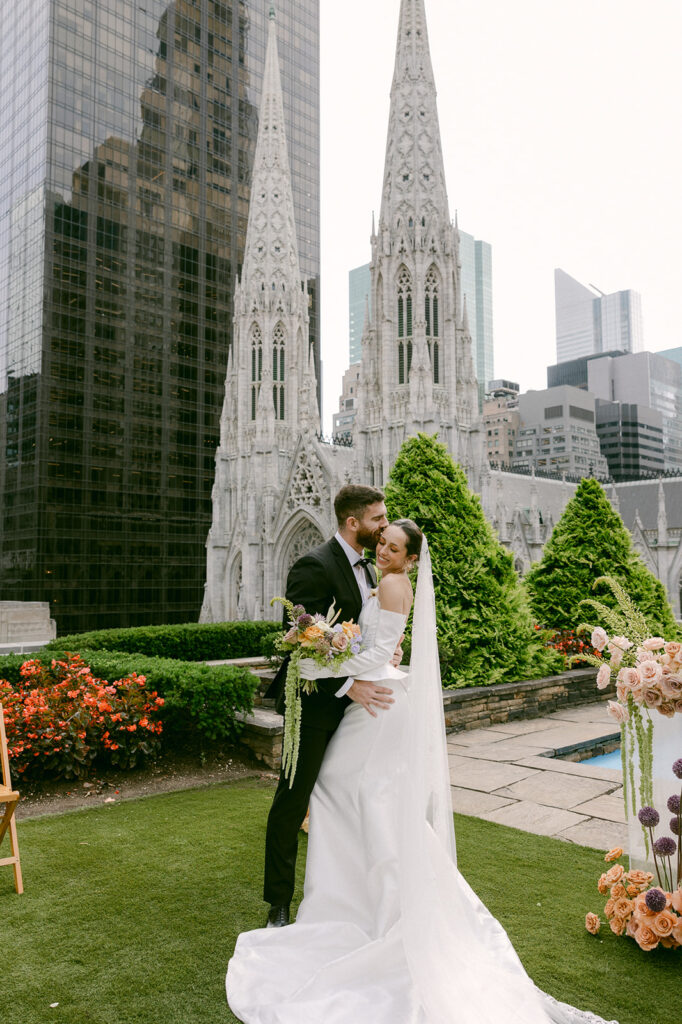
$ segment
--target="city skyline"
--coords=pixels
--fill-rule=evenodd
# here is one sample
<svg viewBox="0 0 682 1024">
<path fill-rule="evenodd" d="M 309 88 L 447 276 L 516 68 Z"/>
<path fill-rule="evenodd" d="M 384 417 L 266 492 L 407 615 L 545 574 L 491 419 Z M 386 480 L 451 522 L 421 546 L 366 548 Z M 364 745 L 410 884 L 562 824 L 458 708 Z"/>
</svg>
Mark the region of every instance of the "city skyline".
<svg viewBox="0 0 682 1024">
<path fill-rule="evenodd" d="M 681 272 L 682 198 L 677 187 L 682 169 L 682 146 L 670 126 L 675 123 L 682 91 L 675 44 L 682 28 L 682 10 L 667 0 L 645 10 L 639 4 L 606 0 L 598 6 L 582 0 L 562 10 L 533 0 L 521 0 L 512 7 L 497 0 L 458 0 L 453 4 L 425 0 L 437 92 L 451 216 L 458 212 L 460 227 L 490 241 L 494 252 L 495 373 L 502 377 L 519 377 L 522 390 L 544 387 L 545 368 L 555 360 L 553 269 L 557 266 L 608 293 L 631 288 L 642 294 L 646 347 L 654 351 L 680 345 L 677 285 Z M 336 407 L 347 350 L 347 276 L 350 269 L 368 261 L 372 211 L 378 213 L 395 34 L 399 8 L 398 0 L 378 0 L 370 6 L 350 0 L 343 7 L 323 5 L 321 15 L 322 81 L 322 302 L 323 414 L 327 426 Z M 353 54 L 353 76 L 343 72 L 349 53 Z"/>
</svg>

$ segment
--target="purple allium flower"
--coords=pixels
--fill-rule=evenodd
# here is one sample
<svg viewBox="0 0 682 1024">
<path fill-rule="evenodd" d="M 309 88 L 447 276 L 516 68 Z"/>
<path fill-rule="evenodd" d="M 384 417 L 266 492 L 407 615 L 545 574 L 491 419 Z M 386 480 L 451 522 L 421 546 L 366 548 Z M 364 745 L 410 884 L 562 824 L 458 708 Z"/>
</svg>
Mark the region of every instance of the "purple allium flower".
<svg viewBox="0 0 682 1024">
<path fill-rule="evenodd" d="M 676 842 L 671 837 L 663 836 L 653 842 L 653 849 L 656 854 L 660 856 L 671 856 L 676 852 L 677 846 Z"/>
<path fill-rule="evenodd" d="M 303 605 L 299 604 L 293 606 L 292 613 L 295 619 L 300 616 L 305 613 L 305 609 Z"/>
<path fill-rule="evenodd" d="M 655 808 L 648 806 L 642 807 L 638 813 L 638 818 L 641 824 L 646 827 L 654 827 L 658 825 L 661 818 Z"/>
<path fill-rule="evenodd" d="M 678 814 L 680 810 L 680 794 L 673 794 L 668 798 L 667 803 L 667 808 L 671 813 Z"/>
<path fill-rule="evenodd" d="M 674 834 L 679 836 L 679 821 L 678 816 L 671 818 L 669 827 Z"/>
<path fill-rule="evenodd" d="M 658 888 L 651 888 L 646 892 L 645 899 L 646 904 L 650 911 L 658 912 L 665 909 L 667 901 L 666 896 L 662 890 Z"/>
<path fill-rule="evenodd" d="M 679 778 L 682 779 L 682 758 L 679 758 L 673 763 L 672 768 L 673 773 Z"/>
<path fill-rule="evenodd" d="M 314 620 L 312 616 L 306 613 L 303 614 L 298 617 L 297 625 L 298 629 L 302 631 L 312 624 Z"/>
</svg>

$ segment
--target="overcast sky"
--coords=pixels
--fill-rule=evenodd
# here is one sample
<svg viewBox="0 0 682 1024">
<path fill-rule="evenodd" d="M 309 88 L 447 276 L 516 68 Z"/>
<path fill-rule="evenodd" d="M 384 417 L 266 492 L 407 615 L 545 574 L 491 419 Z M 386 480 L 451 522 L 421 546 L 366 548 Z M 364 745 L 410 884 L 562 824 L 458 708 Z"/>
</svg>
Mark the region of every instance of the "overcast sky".
<svg viewBox="0 0 682 1024">
<path fill-rule="evenodd" d="M 425 1 L 451 215 L 458 211 L 460 228 L 492 244 L 495 376 L 518 381 L 523 389 L 546 387 L 545 367 L 555 361 L 553 269 L 557 267 L 605 292 L 631 288 L 641 293 L 646 347 L 653 351 L 682 345 L 680 294 L 682 283 L 682 61 L 682 2 L 675 0 L 430 0 Z M 329 432 L 348 358 L 348 270 L 368 261 L 372 210 L 379 210 L 399 0 L 322 0 L 322 280 L 323 398 L 325 427 Z"/>
</svg>

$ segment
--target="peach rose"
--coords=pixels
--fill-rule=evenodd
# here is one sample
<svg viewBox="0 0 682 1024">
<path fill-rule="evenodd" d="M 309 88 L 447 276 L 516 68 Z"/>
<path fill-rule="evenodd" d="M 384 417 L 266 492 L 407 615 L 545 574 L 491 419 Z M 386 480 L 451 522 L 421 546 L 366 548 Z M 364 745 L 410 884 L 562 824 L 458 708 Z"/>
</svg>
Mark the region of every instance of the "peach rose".
<svg viewBox="0 0 682 1024">
<path fill-rule="evenodd" d="M 671 935 L 674 927 L 678 920 L 677 915 L 666 909 L 659 912 L 653 919 L 650 926 L 652 930 L 659 938 L 663 937 L 667 937 Z"/>
<path fill-rule="evenodd" d="M 671 894 L 671 904 L 674 909 L 677 913 L 682 914 L 682 888 L 678 888 L 673 892 Z"/>
<path fill-rule="evenodd" d="M 619 703 L 609 700 L 607 703 L 607 713 L 619 724 L 627 721 L 629 717 L 629 713 L 627 707 Z"/>
<path fill-rule="evenodd" d="M 645 919 L 649 920 L 655 916 L 655 912 L 650 910 L 645 901 L 645 893 L 640 893 L 634 900 L 634 911 L 640 919 Z"/>
<path fill-rule="evenodd" d="M 619 859 L 623 854 L 623 849 L 620 847 L 614 847 L 607 852 L 604 857 L 605 862 L 610 862 Z"/>
<path fill-rule="evenodd" d="M 678 661 L 682 660 L 682 643 L 674 641 L 665 643 L 665 652 L 674 660 Z"/>
<path fill-rule="evenodd" d="M 624 885 L 620 883 L 615 883 L 611 888 L 611 896 L 616 900 L 620 898 L 628 895 Z"/>
<path fill-rule="evenodd" d="M 678 918 L 677 922 L 673 928 L 672 936 L 678 944 L 682 945 L 682 918 Z"/>
<path fill-rule="evenodd" d="M 606 880 L 609 885 L 620 882 L 624 874 L 624 867 L 620 864 L 614 864 L 606 873 Z"/>
<path fill-rule="evenodd" d="M 345 621 L 341 623 L 344 633 L 351 639 L 356 636 L 360 635 L 360 629 L 358 625 L 352 621 Z"/>
<path fill-rule="evenodd" d="M 323 637 L 324 635 L 324 630 L 317 623 L 313 623 L 306 628 L 303 634 L 304 640 L 312 642 Z"/>
<path fill-rule="evenodd" d="M 679 943 L 671 936 L 667 937 L 661 937 L 660 944 L 665 948 L 679 948 Z"/>
<path fill-rule="evenodd" d="M 644 923 L 640 923 L 634 936 L 635 940 L 643 951 L 649 951 L 655 949 L 659 942 L 659 938 L 648 925 Z"/>
<path fill-rule="evenodd" d="M 630 937 L 634 938 L 637 930 L 639 926 L 639 922 L 632 916 L 628 921 L 626 925 L 626 934 Z"/>
<path fill-rule="evenodd" d="M 591 934 L 595 935 L 599 932 L 601 923 L 599 916 L 590 912 L 585 916 L 585 927 Z"/>
<path fill-rule="evenodd" d="M 625 930 L 626 926 L 626 921 L 620 917 L 614 916 L 609 923 L 611 929 L 615 934 L 619 936 L 623 934 Z"/>
<path fill-rule="evenodd" d="M 663 649 L 665 647 L 666 641 L 660 637 L 652 637 L 643 641 L 641 647 L 648 651 L 655 651 Z"/>
<path fill-rule="evenodd" d="M 599 879 L 597 885 L 598 890 L 600 894 L 605 895 L 609 889 L 609 885 L 606 880 L 606 875 L 604 872 Z"/>
<path fill-rule="evenodd" d="M 615 899 L 612 897 L 606 902 L 604 910 L 605 915 L 609 920 L 614 914 Z"/>
<path fill-rule="evenodd" d="M 639 887 L 647 886 L 653 879 L 653 873 L 639 869 L 631 869 L 625 876 L 627 881 Z"/>
<path fill-rule="evenodd" d="M 632 901 L 624 897 L 620 897 L 615 900 L 614 907 L 614 916 L 627 920 L 633 913 L 634 906 Z"/>
<path fill-rule="evenodd" d="M 608 664 L 602 664 L 599 669 L 597 674 L 596 683 L 598 689 L 602 690 L 608 687 L 611 677 L 611 670 Z"/>
</svg>

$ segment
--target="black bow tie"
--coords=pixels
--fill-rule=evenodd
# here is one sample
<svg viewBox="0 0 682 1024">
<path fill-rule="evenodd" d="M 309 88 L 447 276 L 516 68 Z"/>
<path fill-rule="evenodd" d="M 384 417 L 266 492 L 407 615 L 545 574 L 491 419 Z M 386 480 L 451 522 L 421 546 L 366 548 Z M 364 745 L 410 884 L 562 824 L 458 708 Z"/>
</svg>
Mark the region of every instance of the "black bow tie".
<svg viewBox="0 0 682 1024">
<path fill-rule="evenodd" d="M 363 568 L 374 563 L 372 561 L 369 557 L 363 557 L 359 559 L 354 563 L 357 566 L 362 566 Z"/>
</svg>

